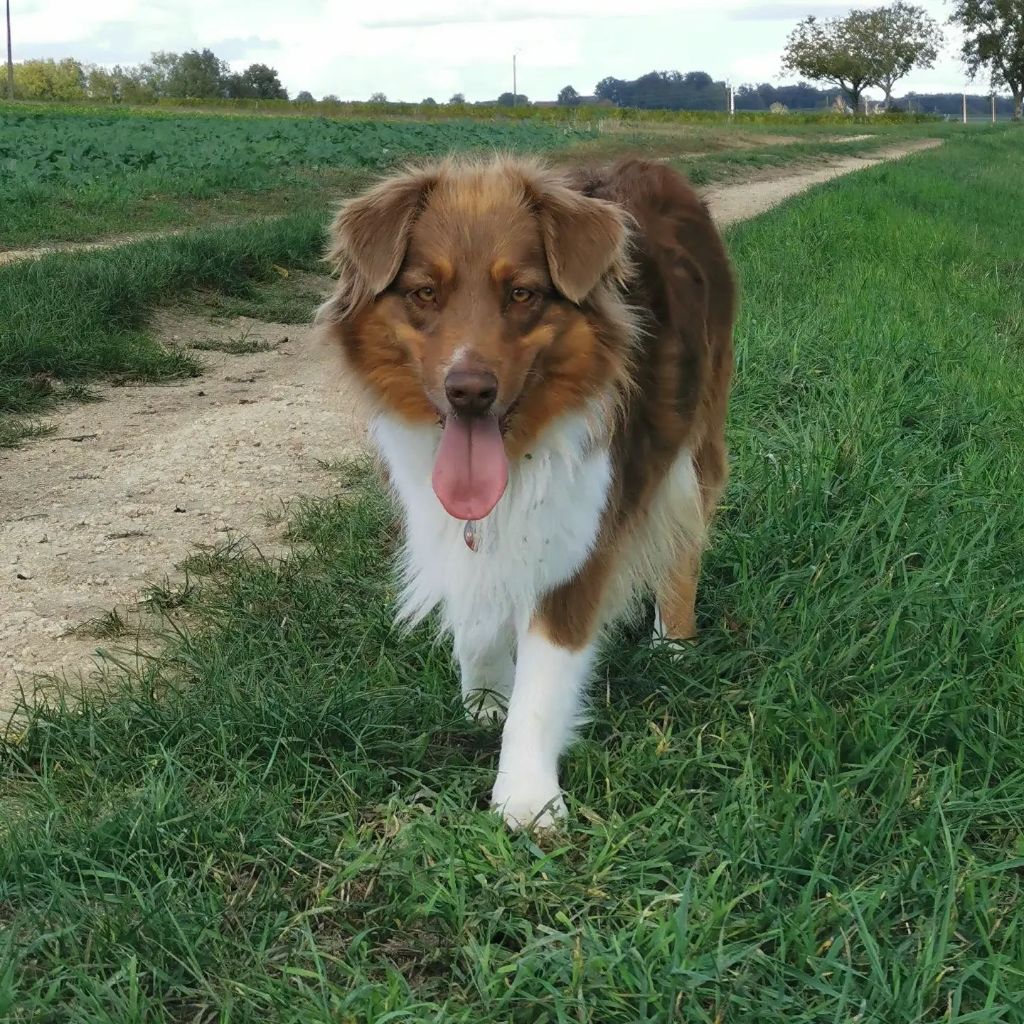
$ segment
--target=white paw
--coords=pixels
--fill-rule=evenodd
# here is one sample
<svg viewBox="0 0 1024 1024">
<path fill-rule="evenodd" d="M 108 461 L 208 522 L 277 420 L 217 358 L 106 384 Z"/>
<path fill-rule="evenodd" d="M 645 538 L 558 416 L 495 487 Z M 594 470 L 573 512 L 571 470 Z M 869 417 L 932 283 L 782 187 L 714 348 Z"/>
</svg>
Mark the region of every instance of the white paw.
<svg viewBox="0 0 1024 1024">
<path fill-rule="evenodd" d="M 660 614 L 660 610 L 656 609 L 655 619 L 652 636 L 652 646 L 656 649 L 663 651 L 674 661 L 682 660 L 684 650 L 693 643 L 693 638 L 687 639 L 679 639 L 668 635 Z"/>
<path fill-rule="evenodd" d="M 682 660 L 685 649 L 692 643 L 692 641 L 673 638 L 662 635 L 656 631 L 652 637 L 652 645 L 656 650 L 660 650 L 673 661 L 678 661 Z"/>
<path fill-rule="evenodd" d="M 492 796 L 492 808 L 502 815 L 507 826 L 513 830 L 523 829 L 540 830 L 550 828 L 567 815 L 566 806 L 556 778 L 510 778 L 508 772 L 501 772 L 496 781 Z"/>
<path fill-rule="evenodd" d="M 463 694 L 463 703 L 468 716 L 472 719 L 482 722 L 500 723 L 505 719 L 507 710 L 505 702 L 500 694 L 490 690 L 476 689 Z"/>
</svg>

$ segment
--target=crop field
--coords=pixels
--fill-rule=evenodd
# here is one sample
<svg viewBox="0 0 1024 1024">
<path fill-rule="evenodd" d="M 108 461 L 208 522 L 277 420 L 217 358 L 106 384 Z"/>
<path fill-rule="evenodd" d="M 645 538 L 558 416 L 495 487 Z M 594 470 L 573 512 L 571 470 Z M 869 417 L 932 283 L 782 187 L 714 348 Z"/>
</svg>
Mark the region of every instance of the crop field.
<svg viewBox="0 0 1024 1024">
<path fill-rule="evenodd" d="M 934 135 L 942 125 L 913 123 L 872 125 L 866 134 L 860 125 L 794 123 L 783 138 L 772 125 L 711 123 L 657 125 L 615 122 L 605 130 L 590 121 L 463 119 L 452 121 L 395 121 L 91 109 L 0 105 L 0 251 L 48 242 L 99 238 L 108 235 L 327 208 L 330 202 L 366 183 L 371 176 L 403 161 L 452 152 L 501 150 L 550 151 L 563 160 L 638 151 L 674 160 L 697 182 L 720 180 L 752 168 L 780 166 L 875 149 L 880 141 Z"/>
<path fill-rule="evenodd" d="M 0 106 L 0 202 L 6 214 L 0 227 L 0 247 L 57 239 L 94 237 L 105 232 L 180 222 L 210 213 L 211 201 L 271 193 L 271 212 L 326 199 L 325 190 L 339 191 L 401 161 L 435 153 L 483 149 L 542 150 L 593 134 L 592 128 L 573 129 L 548 123 L 494 123 L 466 120 L 438 124 L 348 120 L 148 114 L 44 109 L 27 112 Z M 221 212 L 245 209 L 224 202 Z"/>
<path fill-rule="evenodd" d="M 280 561 L 227 542 L 192 554 L 179 575 L 149 595 L 160 624 L 138 666 L 112 666 L 99 689 L 24 707 L 0 743 L 0 1020 L 63 1022 L 429 1021 L 447 1024 L 941 1024 L 1020 1024 L 1024 1006 L 1024 490 L 1024 212 L 1017 195 L 1024 135 L 1011 127 L 943 130 L 943 146 L 829 182 L 727 232 L 743 295 L 729 431 L 732 468 L 698 598 L 699 640 L 672 658 L 648 645 L 640 623 L 609 636 L 594 684 L 592 716 L 564 763 L 571 815 L 561 832 L 511 836 L 485 807 L 498 750 L 495 730 L 465 719 L 448 653 L 427 628 L 405 636 L 393 627 L 395 510 L 362 459 L 333 462 L 331 494 L 297 499 L 286 515 L 288 551 Z M 438 124 L 445 141 L 417 125 L 342 123 L 320 150 L 310 121 L 152 114 L 101 117 L 110 141 L 47 179 L 25 170 L 21 195 L 51 196 L 0 245 L 96 235 L 130 214 L 143 224 L 155 188 L 171 210 L 241 195 L 236 213 L 281 213 L 104 251 L 56 254 L 0 268 L 0 400 L 13 444 L 56 397 L 80 398 L 90 380 L 177 381 L 205 371 L 194 350 L 161 346 L 151 331 L 152 311 L 169 303 L 219 305 L 283 325 L 308 318 L 317 299 L 303 290 L 321 251 L 328 190 L 289 210 L 251 197 L 288 194 L 297 173 L 369 175 L 407 154 L 496 145 L 551 150 L 559 160 L 618 154 L 639 137 L 606 132 L 565 135 L 556 125 Z M 720 179 L 877 147 L 878 139 L 838 139 L 832 125 L 758 140 L 756 126 L 694 134 L 643 130 L 646 151 Z M 23 118 L 21 158 L 47 162 L 60 142 L 48 111 Z M 150 164 L 119 173 L 104 166 L 129 152 Z M 52 208 L 58 194 L 80 234 L 69 234 Z M 112 613 L 96 635 L 114 640 L 125 625 Z M 879 130 L 886 140 L 919 136 L 917 125 Z M 194 123 L 208 146 L 174 144 Z M 217 125 L 244 166 L 235 173 Z"/>
</svg>

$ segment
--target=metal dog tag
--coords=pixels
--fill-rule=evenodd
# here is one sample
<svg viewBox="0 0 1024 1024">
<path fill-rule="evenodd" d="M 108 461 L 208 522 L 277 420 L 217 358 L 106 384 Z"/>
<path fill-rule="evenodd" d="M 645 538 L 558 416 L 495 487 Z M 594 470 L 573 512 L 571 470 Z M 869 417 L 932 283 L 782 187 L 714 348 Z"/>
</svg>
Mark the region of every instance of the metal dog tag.
<svg viewBox="0 0 1024 1024">
<path fill-rule="evenodd" d="M 464 529 L 464 539 L 467 546 L 471 551 L 476 552 L 478 549 L 478 538 L 475 521 L 466 521 Z"/>
</svg>

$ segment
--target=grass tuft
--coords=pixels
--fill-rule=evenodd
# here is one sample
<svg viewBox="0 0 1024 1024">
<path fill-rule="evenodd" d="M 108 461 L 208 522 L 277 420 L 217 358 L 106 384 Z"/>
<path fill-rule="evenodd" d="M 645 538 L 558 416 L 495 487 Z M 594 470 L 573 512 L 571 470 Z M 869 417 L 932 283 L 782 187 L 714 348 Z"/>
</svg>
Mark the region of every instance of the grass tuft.
<svg viewBox="0 0 1024 1024">
<path fill-rule="evenodd" d="M 0 404 L 9 435 L 16 438 L 24 429 L 9 417 L 33 415 L 47 409 L 60 394 L 53 382 L 61 381 L 64 393 L 79 399 L 87 382 L 103 377 L 157 381 L 200 373 L 200 364 L 185 352 L 161 347 L 144 327 L 153 307 L 200 290 L 215 290 L 226 296 L 252 296 L 255 283 L 278 279 L 280 266 L 317 269 L 323 245 L 324 218 L 308 215 L 239 227 L 205 231 L 86 254 L 55 254 L 36 261 L 0 268 Z"/>
</svg>

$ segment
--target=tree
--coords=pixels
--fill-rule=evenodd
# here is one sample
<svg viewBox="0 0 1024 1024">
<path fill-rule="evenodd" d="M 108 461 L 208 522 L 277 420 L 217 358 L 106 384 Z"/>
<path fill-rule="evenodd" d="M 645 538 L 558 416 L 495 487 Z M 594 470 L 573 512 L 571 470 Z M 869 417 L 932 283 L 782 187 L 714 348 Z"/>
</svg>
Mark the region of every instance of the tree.
<svg viewBox="0 0 1024 1024">
<path fill-rule="evenodd" d="M 341 102 L 339 98 L 336 94 L 327 94 L 322 97 L 322 102 L 327 103 L 334 103 L 336 104 Z"/>
<path fill-rule="evenodd" d="M 623 105 L 622 100 L 624 89 L 629 83 L 610 76 L 601 80 L 595 87 L 595 95 L 597 98 L 607 100 L 618 105 Z"/>
<path fill-rule="evenodd" d="M 177 66 L 179 59 L 179 54 L 163 51 L 158 51 L 151 54 L 150 62 L 142 64 L 137 69 L 138 81 L 144 89 L 155 97 L 163 97 L 168 96 L 168 83 Z"/>
<path fill-rule="evenodd" d="M 520 106 L 525 106 L 529 105 L 529 100 L 525 95 L 519 94 L 513 95 L 513 92 L 503 92 L 496 101 L 498 106 L 505 106 L 509 107 Z"/>
<path fill-rule="evenodd" d="M 807 17 L 796 26 L 790 34 L 783 55 L 783 68 L 814 79 L 834 83 L 847 94 L 855 111 L 860 110 L 862 92 L 878 76 L 875 58 L 868 45 L 869 38 L 857 22 L 865 16 L 860 12 L 852 12 L 848 17 L 821 21 L 812 16 Z"/>
<path fill-rule="evenodd" d="M 456 92 L 449 100 L 449 104 L 456 105 L 461 105 L 466 103 L 464 94 L 460 92 Z"/>
<path fill-rule="evenodd" d="M 579 105 L 580 101 L 579 95 L 572 85 L 567 85 L 558 93 L 557 100 L 559 104 L 563 106 L 574 107 Z"/>
<path fill-rule="evenodd" d="M 436 100 L 432 97 L 429 96 L 421 100 L 421 106 L 428 106 L 432 107 L 438 105 Z"/>
<path fill-rule="evenodd" d="M 264 64 L 254 63 L 240 73 L 230 75 L 225 82 L 227 95 L 232 98 L 275 99 L 287 99 L 288 95 L 281 83 L 276 70 Z"/>
<path fill-rule="evenodd" d="M 114 73 L 106 68 L 93 64 L 86 69 L 86 92 L 89 98 L 102 100 L 113 103 L 119 99 L 118 80 Z"/>
<path fill-rule="evenodd" d="M 205 47 L 202 51 L 194 50 L 188 51 L 180 55 L 170 69 L 166 82 L 166 95 L 175 98 L 211 98 L 224 96 L 230 73 L 228 65 L 217 57 L 211 50 Z"/>
<path fill-rule="evenodd" d="M 20 98 L 65 101 L 86 98 L 86 73 L 81 63 L 71 58 L 66 58 L 58 62 L 52 59 L 29 60 L 14 65 L 15 95 Z"/>
<path fill-rule="evenodd" d="M 1024 101 L 1024 2 L 1020 0 L 956 0 L 951 20 L 963 29 L 965 36 L 961 55 L 973 80 L 982 69 L 989 74 L 993 88 L 1003 84 L 1009 88 L 1013 98 L 1014 120 L 1021 120 Z"/>
<path fill-rule="evenodd" d="M 116 64 L 111 73 L 115 83 L 116 99 L 121 102 L 134 103 L 145 103 L 153 101 L 158 97 L 144 71 L 145 65 L 124 67 Z"/>
<path fill-rule="evenodd" d="M 701 71 L 691 71 L 682 77 L 682 83 L 687 87 L 693 89 L 702 90 L 711 87 L 714 83 L 712 76 L 705 72 Z"/>
<path fill-rule="evenodd" d="M 693 71 L 684 75 L 678 71 L 652 71 L 632 81 L 604 78 L 595 87 L 595 94 L 600 99 L 612 102 L 620 106 L 646 109 L 695 110 L 722 110 L 725 104 L 726 86 L 724 82 L 716 81 L 704 71 Z"/>
<path fill-rule="evenodd" d="M 382 92 L 373 92 L 369 98 L 369 103 L 387 103 L 387 96 Z"/>
<path fill-rule="evenodd" d="M 301 90 L 295 98 L 295 102 L 300 103 L 311 103 L 315 102 L 315 99 L 311 93 L 306 90 Z"/>
<path fill-rule="evenodd" d="M 864 44 L 875 66 L 871 82 L 885 92 L 885 108 L 892 106 L 892 95 L 894 84 L 915 68 L 929 68 L 934 65 L 943 37 L 938 25 L 922 8 L 899 1 L 890 6 L 861 12 L 853 12 L 858 24 L 855 30 L 864 37 Z"/>
</svg>

